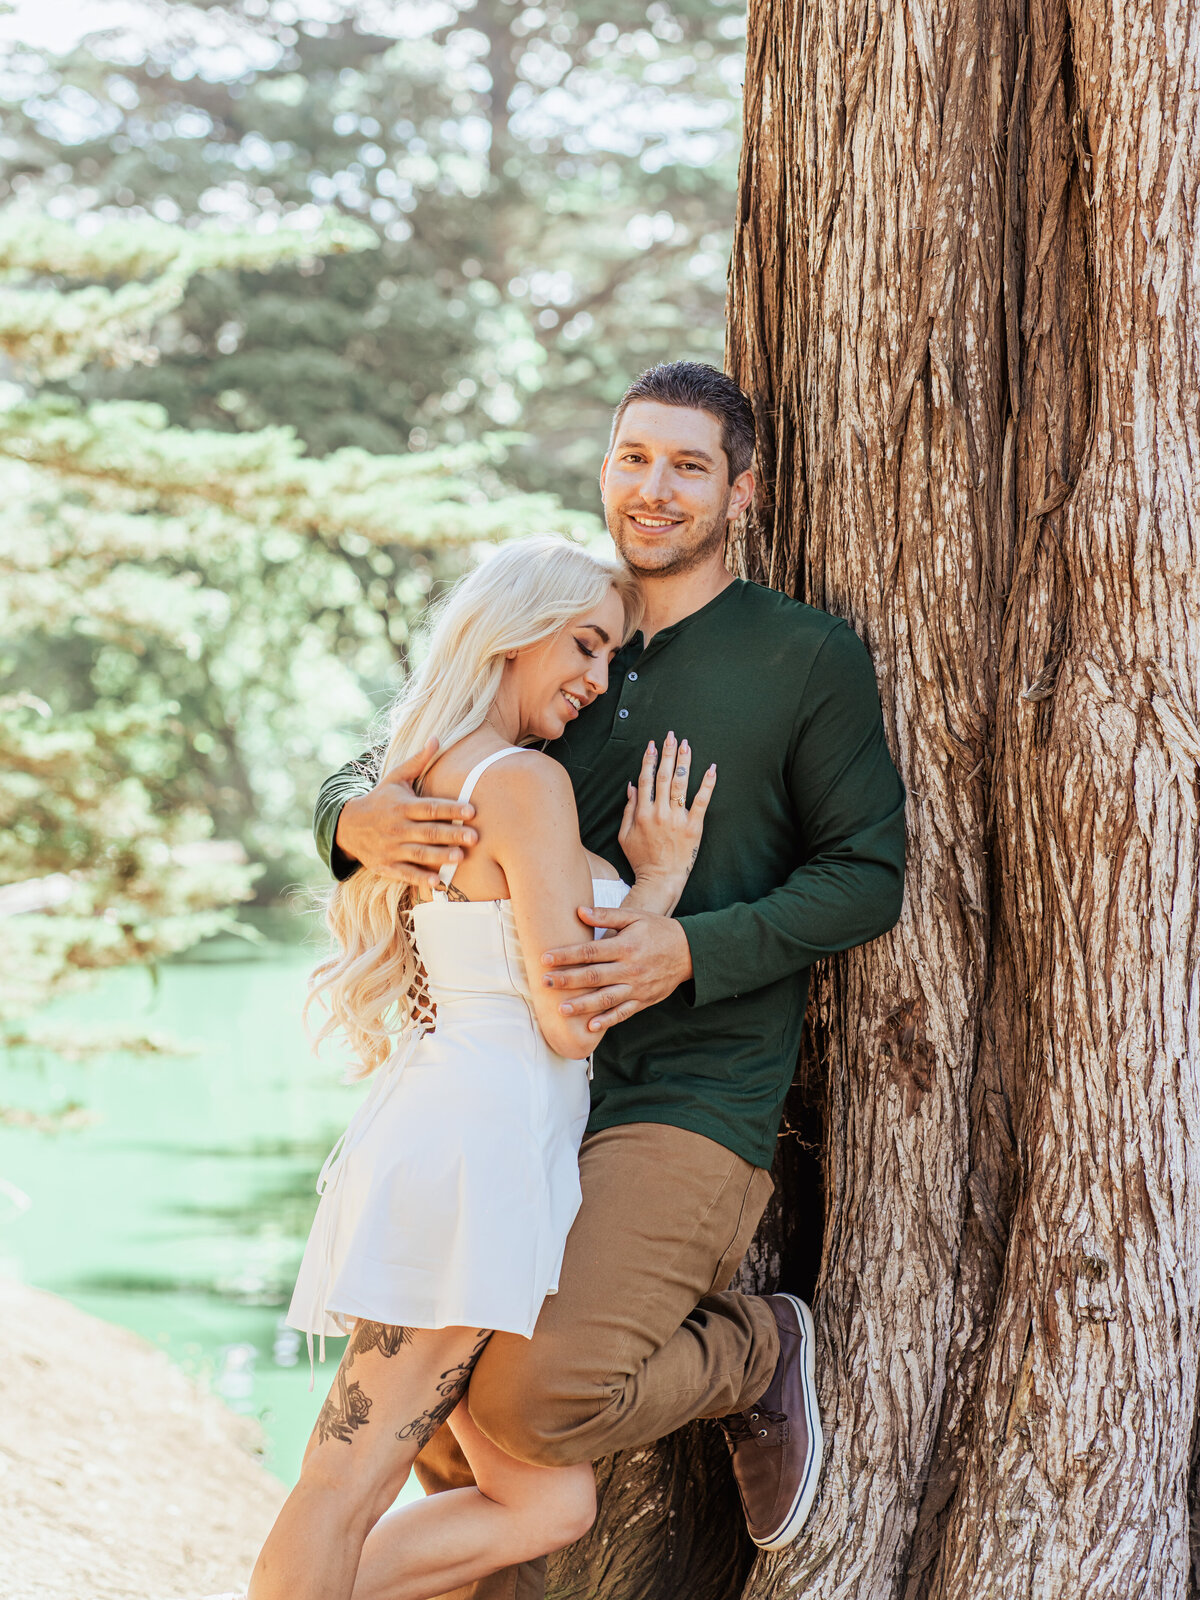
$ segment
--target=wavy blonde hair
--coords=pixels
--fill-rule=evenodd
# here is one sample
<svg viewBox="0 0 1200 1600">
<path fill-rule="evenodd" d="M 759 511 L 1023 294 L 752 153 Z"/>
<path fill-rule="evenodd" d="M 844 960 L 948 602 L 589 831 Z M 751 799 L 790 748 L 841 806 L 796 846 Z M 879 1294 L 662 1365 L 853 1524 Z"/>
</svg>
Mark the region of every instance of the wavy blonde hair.
<svg viewBox="0 0 1200 1600">
<path fill-rule="evenodd" d="M 455 585 L 427 616 L 428 648 L 420 665 L 410 676 L 389 711 L 390 735 L 378 770 L 385 775 L 434 736 L 440 741 L 435 760 L 482 725 L 500 687 L 507 652 L 542 644 L 615 588 L 626 616 L 623 643 L 640 624 L 644 604 L 634 574 L 558 537 L 539 535 L 506 544 Z M 348 879 L 336 885 L 325 902 L 326 920 L 338 948 L 312 972 L 304 1012 L 320 997 L 329 1014 L 314 1035 L 314 1047 L 334 1033 L 344 1033 L 360 1066 L 348 1077 L 365 1078 L 390 1056 L 395 1036 L 411 1025 L 419 966 L 406 922 L 407 886 L 361 867 Z"/>
</svg>

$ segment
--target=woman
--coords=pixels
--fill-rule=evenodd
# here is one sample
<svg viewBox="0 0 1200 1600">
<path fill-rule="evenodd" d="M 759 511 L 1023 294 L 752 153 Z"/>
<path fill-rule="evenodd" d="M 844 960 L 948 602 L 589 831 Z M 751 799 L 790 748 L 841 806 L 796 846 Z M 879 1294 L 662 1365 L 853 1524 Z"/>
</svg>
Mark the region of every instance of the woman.
<svg viewBox="0 0 1200 1600">
<path fill-rule="evenodd" d="M 321 1173 L 321 1199 L 288 1320 L 314 1337 L 348 1331 L 350 1342 L 305 1454 L 301 1475 L 259 1557 L 249 1600 L 417 1600 L 446 1593 L 490 1571 L 546 1553 L 580 1537 L 595 1516 L 591 1468 L 539 1469 L 508 1458 L 475 1430 L 462 1399 L 474 1364 L 493 1329 L 531 1336 L 544 1296 L 555 1291 L 566 1236 L 580 1201 L 576 1155 L 588 1114 L 587 1057 L 597 1040 L 585 1021 L 562 1016 L 555 991 L 527 979 L 545 949 L 578 939 L 577 905 L 626 903 L 665 915 L 674 908 L 695 854 L 716 769 L 709 770 L 687 809 L 687 749 L 668 737 L 657 773 L 652 745 L 625 813 L 620 842 L 637 876 L 632 890 L 581 845 L 571 784 L 556 760 L 528 745 L 554 739 L 607 686 L 610 659 L 639 623 L 641 602 L 632 576 L 557 538 L 510 543 L 457 586 L 440 609 L 426 658 L 397 700 L 382 771 L 425 746 L 425 791 L 473 799 L 478 842 L 460 866 L 443 868 L 441 891 L 413 905 L 401 885 L 361 870 L 334 891 L 327 914 L 339 951 L 315 970 L 312 992 L 331 1012 L 318 1037 L 342 1031 L 374 1086 Z M 398 1509 L 368 1538 L 404 1483 L 418 1450 L 448 1418 L 479 1485 Z"/>
</svg>

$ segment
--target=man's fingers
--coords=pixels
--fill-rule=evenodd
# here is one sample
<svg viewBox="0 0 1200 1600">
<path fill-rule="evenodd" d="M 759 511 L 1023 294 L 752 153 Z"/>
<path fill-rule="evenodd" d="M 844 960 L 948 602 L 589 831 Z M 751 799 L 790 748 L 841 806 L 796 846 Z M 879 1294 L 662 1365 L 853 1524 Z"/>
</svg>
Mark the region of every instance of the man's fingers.
<svg viewBox="0 0 1200 1600">
<path fill-rule="evenodd" d="M 545 975 L 542 980 L 544 987 L 559 989 L 591 989 L 600 988 L 610 981 L 611 974 L 592 966 L 578 966 L 570 969 Z"/>
<path fill-rule="evenodd" d="M 457 846 L 468 846 L 477 842 L 478 835 L 474 829 L 457 825 L 446 821 L 430 822 L 419 828 L 414 841 L 432 845 L 448 850 Z M 410 816 L 408 820 L 416 824 L 420 819 Z"/>
<path fill-rule="evenodd" d="M 401 807 L 404 817 L 411 822 L 432 822 L 440 824 L 460 824 L 470 821 L 476 811 L 472 804 L 431 797 L 404 801 Z M 474 830 L 470 830 L 472 834 L 474 843 Z"/>
<path fill-rule="evenodd" d="M 579 907 L 576 912 L 581 921 L 593 927 L 622 930 L 638 920 L 638 913 L 625 911 L 620 908 Z M 576 948 L 606 952 L 596 956 L 588 956 L 587 960 L 602 959 L 617 959 L 616 955 L 607 955 L 614 948 L 612 942 L 606 941 L 602 944 L 590 945 Z"/>
<path fill-rule="evenodd" d="M 570 947 L 561 947 L 547 951 L 542 956 L 543 966 L 558 968 L 568 967 L 583 967 L 598 961 L 604 961 L 608 954 L 608 944 L 599 941 L 586 943 Z"/>
<path fill-rule="evenodd" d="M 589 1016 L 606 1012 L 629 998 L 631 991 L 629 985 L 622 984 L 612 986 L 598 993 L 578 997 L 560 1004 L 559 1009 L 560 1013 L 566 1016 Z"/>
<path fill-rule="evenodd" d="M 636 1000 L 629 1000 L 612 1010 L 607 1011 L 590 1019 L 588 1025 L 589 1032 L 599 1033 L 614 1025 L 627 1019 L 638 1012 L 642 1008 Z"/>
<path fill-rule="evenodd" d="M 413 784 L 430 763 L 438 747 L 437 738 L 430 738 L 419 752 L 411 756 L 388 774 L 384 781 Z"/>
<path fill-rule="evenodd" d="M 401 863 L 393 866 L 381 866 L 374 870 L 380 877 L 405 884 L 418 889 L 425 888 L 432 890 L 441 880 L 436 872 L 425 872 L 407 863 Z"/>
<path fill-rule="evenodd" d="M 435 870 L 446 864 L 462 861 L 464 852 L 461 848 L 430 844 L 414 844 L 404 845 L 405 854 L 403 860 L 398 859 L 389 864 L 394 870 L 401 870 L 407 865 L 430 868 Z"/>
</svg>

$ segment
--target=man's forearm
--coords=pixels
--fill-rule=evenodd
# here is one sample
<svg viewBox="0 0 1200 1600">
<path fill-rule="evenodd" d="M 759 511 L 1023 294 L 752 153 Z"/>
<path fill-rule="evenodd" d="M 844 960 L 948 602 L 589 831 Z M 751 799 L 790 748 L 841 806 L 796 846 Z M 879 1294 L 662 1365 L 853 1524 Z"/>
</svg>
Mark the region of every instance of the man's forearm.
<svg viewBox="0 0 1200 1600">
<path fill-rule="evenodd" d="M 344 853 L 337 845 L 337 828 L 342 809 L 348 800 L 359 797 L 369 792 L 377 780 L 375 768 L 378 751 L 367 751 L 341 768 L 321 785 L 314 813 L 314 838 L 318 855 L 334 878 L 340 881 L 351 876 L 359 864 Z"/>
<path fill-rule="evenodd" d="M 895 812 L 849 842 L 845 853 L 832 852 L 799 868 L 777 889 L 760 899 L 678 919 L 692 951 L 692 1003 L 699 1005 L 753 991 L 811 966 L 816 960 L 865 943 L 890 929 L 899 918 L 903 897 L 904 805 L 902 799 Z"/>
<path fill-rule="evenodd" d="M 905 849 L 904 790 L 885 741 L 874 671 L 865 647 L 849 627 L 840 624 L 826 637 L 805 690 L 790 767 L 789 788 L 806 860 L 781 884 L 760 899 L 680 918 L 692 952 L 693 986 L 690 998 L 698 1005 L 752 991 L 796 973 L 822 957 L 865 943 L 894 926 L 902 905 Z"/>
</svg>

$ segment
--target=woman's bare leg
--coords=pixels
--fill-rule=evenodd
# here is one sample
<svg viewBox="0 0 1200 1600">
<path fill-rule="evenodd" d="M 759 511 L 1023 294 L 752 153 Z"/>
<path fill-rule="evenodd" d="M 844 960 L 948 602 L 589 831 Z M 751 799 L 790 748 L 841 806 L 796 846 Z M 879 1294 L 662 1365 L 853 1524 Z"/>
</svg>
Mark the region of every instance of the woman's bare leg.
<svg viewBox="0 0 1200 1600">
<path fill-rule="evenodd" d="M 453 1413 L 449 1422 L 474 1473 L 478 1487 L 441 1492 L 415 1504 L 394 1508 L 378 1520 L 363 1549 L 352 1600 L 431 1600 L 494 1571 L 551 1552 L 583 1536 L 595 1518 L 594 1474 L 589 1464 L 565 1468 L 542 1468 L 520 1462 L 497 1448 L 476 1427 L 464 1402 Z"/>
<path fill-rule="evenodd" d="M 411 1330 L 362 1321 L 356 1327 L 305 1452 L 300 1479 L 284 1505 L 261 1552 L 251 1578 L 248 1600 L 350 1600 L 364 1540 L 403 1486 L 417 1452 L 462 1398 L 474 1363 L 490 1336 L 486 1329 Z"/>
</svg>

